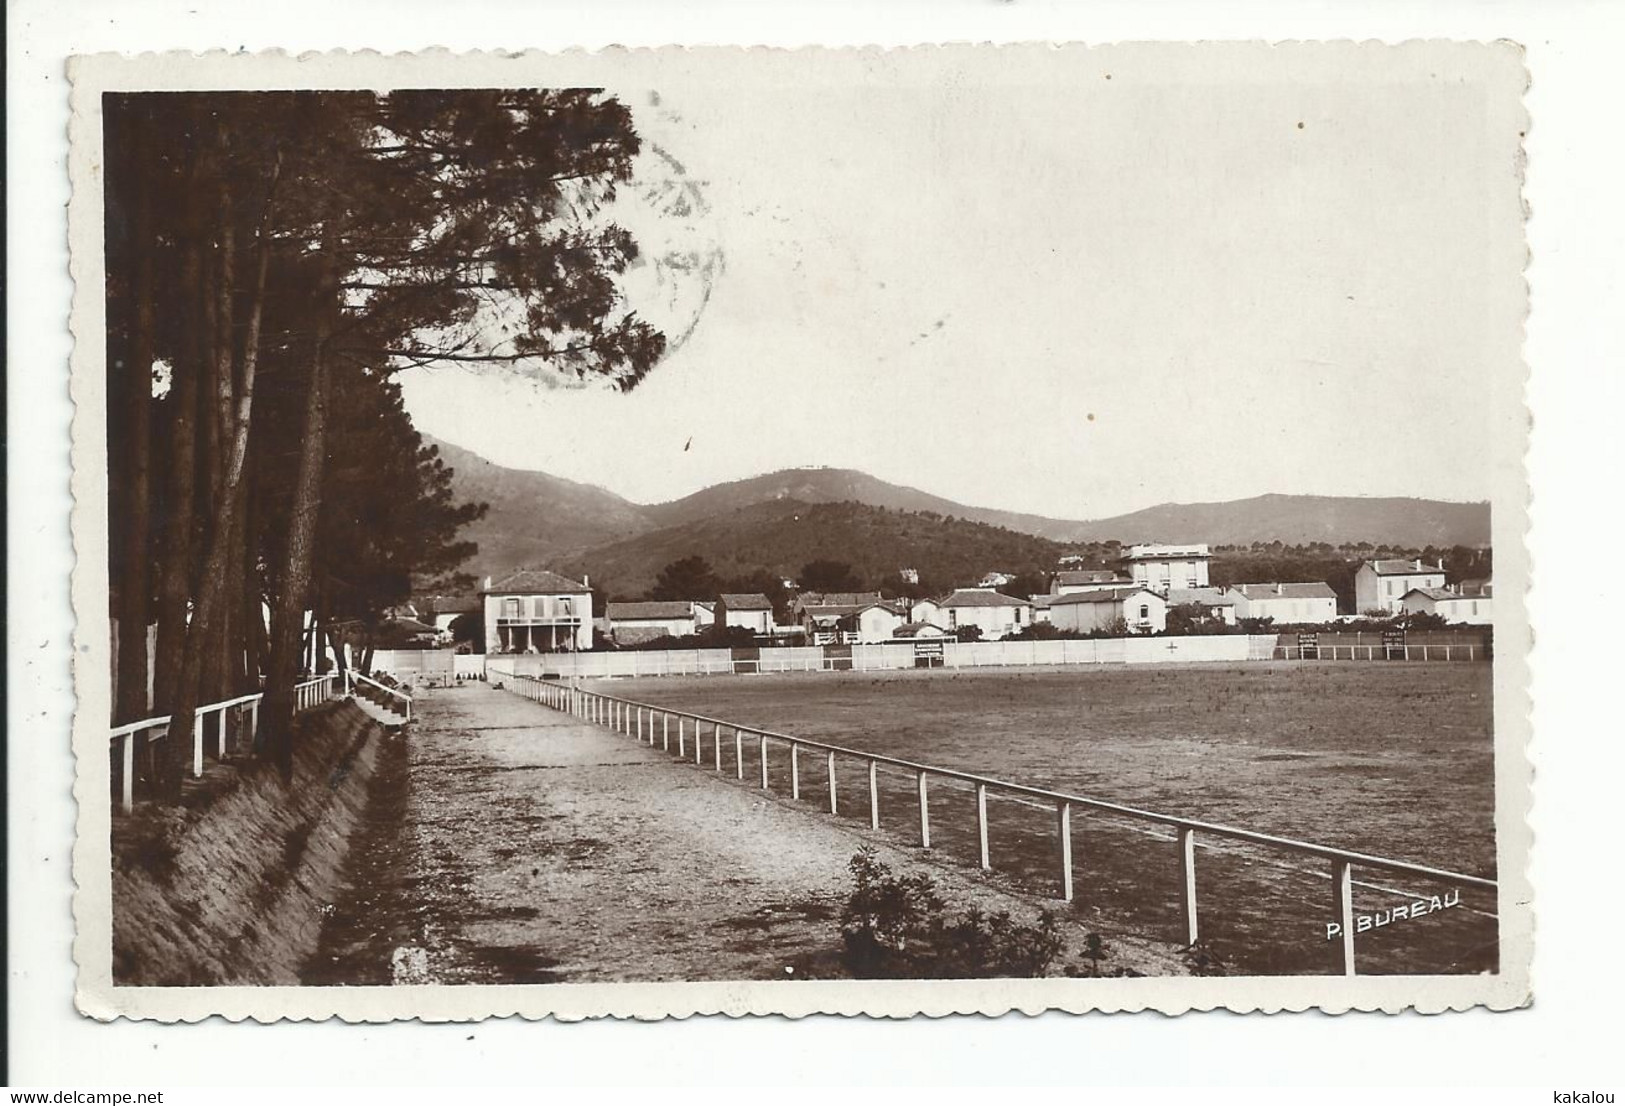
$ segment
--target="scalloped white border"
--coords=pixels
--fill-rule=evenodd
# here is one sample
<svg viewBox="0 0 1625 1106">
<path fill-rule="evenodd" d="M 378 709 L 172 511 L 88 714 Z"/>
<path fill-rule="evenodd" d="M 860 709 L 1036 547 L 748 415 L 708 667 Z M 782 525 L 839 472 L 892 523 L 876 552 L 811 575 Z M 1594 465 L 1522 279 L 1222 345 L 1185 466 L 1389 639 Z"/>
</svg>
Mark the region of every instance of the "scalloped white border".
<svg viewBox="0 0 1625 1106">
<path fill-rule="evenodd" d="M 1168 1014 L 1221 1008 L 1236 1012 L 1318 1009 L 1440 1012 L 1481 1006 L 1502 1011 L 1527 1004 L 1533 935 L 1532 891 L 1528 878 L 1530 796 L 1527 590 L 1526 369 L 1521 355 L 1526 310 L 1522 139 L 1529 127 L 1521 99 L 1529 84 L 1521 48 L 1511 43 L 1405 42 L 1347 42 L 964 45 L 850 49 L 709 47 L 517 53 L 375 52 L 95 55 L 71 59 L 69 240 L 74 348 L 72 360 L 74 537 L 76 834 L 74 854 L 78 1010 L 91 1017 L 193 1022 L 217 1015 L 229 1020 L 472 1021 L 494 1016 L 657 1019 L 702 1014 L 804 1016 L 817 1013 L 895 1018 L 926 1015 L 1155 1010 Z M 1252 72 L 1260 51 L 1269 53 L 1273 79 L 1324 80 L 1330 66 L 1359 64 L 1361 78 L 1399 77 L 1443 64 L 1486 87 L 1486 119 L 1508 136 L 1508 249 L 1520 250 L 1497 346 L 1505 363 L 1485 367 L 1495 411 L 1493 534 L 1503 601 L 1497 608 L 1495 676 L 1496 786 L 1501 972 L 1485 976 L 1091 979 L 975 981 L 833 981 L 352 988 L 239 987 L 137 988 L 112 986 L 108 783 L 103 720 L 108 714 L 105 413 L 100 94 L 109 90 L 600 85 L 670 88 L 685 83 L 844 85 L 855 81 L 930 84 L 950 79 L 1033 84 L 1077 80 L 1079 62 L 1124 74 L 1151 71 L 1161 80 L 1216 81 Z"/>
</svg>

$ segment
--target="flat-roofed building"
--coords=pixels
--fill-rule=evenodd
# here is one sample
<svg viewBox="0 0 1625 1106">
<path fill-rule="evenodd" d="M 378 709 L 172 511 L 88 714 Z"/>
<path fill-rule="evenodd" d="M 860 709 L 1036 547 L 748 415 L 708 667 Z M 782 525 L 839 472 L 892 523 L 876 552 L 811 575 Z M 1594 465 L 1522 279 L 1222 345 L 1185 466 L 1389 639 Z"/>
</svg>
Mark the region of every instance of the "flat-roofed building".
<svg viewBox="0 0 1625 1106">
<path fill-rule="evenodd" d="M 1130 575 L 1134 584 L 1164 595 L 1171 589 L 1190 589 L 1208 587 L 1211 553 L 1206 543 L 1183 544 L 1143 544 L 1131 546 L 1127 558 Z"/>
</svg>

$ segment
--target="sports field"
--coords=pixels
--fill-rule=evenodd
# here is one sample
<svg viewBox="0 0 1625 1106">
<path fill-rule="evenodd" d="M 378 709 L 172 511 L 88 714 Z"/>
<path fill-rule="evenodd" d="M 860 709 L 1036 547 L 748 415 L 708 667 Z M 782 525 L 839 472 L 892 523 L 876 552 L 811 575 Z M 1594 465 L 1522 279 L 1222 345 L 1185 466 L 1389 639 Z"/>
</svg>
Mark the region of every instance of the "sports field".
<svg viewBox="0 0 1625 1106">
<path fill-rule="evenodd" d="M 598 681 L 595 690 L 764 729 L 1066 792 L 1494 878 L 1491 666 L 1345 662 L 1271 665 L 718 677 Z M 1204 955 L 1222 971 L 1253 974 L 1325 972 L 1335 963 L 1325 924 L 1333 918 L 1327 867 L 1318 860 L 1198 838 L 1197 874 Z M 1177 855 L 1171 833 L 1107 815 L 1073 812 L 1077 920 L 1099 932 L 1175 936 L 1179 931 Z M 1488 893 L 1356 870 L 1355 912 L 1380 919 L 1395 906 L 1439 896 L 1444 909 L 1370 928 L 1355 940 L 1361 974 L 1484 971 L 1496 966 L 1495 903 Z M 993 876 L 1043 895 L 1055 888 L 1053 812 L 994 795 L 989 798 Z M 977 849 L 973 791 L 938 779 L 931 792 L 933 847 L 947 857 L 975 864 Z M 912 776 L 881 772 L 882 829 L 903 841 L 918 832 Z M 842 816 L 867 821 L 866 770 L 861 761 L 842 761 L 836 776 Z M 809 753 L 801 761 L 801 795 L 811 811 L 828 808 L 823 758 Z M 774 791 L 789 793 L 789 757 L 781 751 L 769 759 Z M 754 744 L 746 743 L 746 783 L 758 772 Z M 735 775 L 731 734 L 724 741 L 726 775 Z"/>
</svg>

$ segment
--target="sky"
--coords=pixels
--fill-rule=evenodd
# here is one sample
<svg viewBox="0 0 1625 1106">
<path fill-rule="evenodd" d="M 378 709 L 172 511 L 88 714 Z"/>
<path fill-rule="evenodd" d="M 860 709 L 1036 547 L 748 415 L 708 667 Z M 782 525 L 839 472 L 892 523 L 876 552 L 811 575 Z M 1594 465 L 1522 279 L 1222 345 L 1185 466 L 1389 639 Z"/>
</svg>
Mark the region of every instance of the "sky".
<svg viewBox="0 0 1625 1106">
<path fill-rule="evenodd" d="M 644 242 L 646 260 L 625 279 L 628 301 L 674 339 L 666 360 L 629 396 L 466 368 L 415 369 L 400 378 L 417 427 L 498 462 L 600 485 L 641 503 L 670 500 L 719 482 L 798 465 L 848 467 L 970 504 L 1073 518 L 1103 517 L 1165 502 L 1228 500 L 1271 492 L 1487 500 L 1493 485 L 1484 442 L 1498 427 L 1486 377 L 1517 335 L 1505 297 L 1521 266 L 1514 137 L 1494 132 L 1484 88 L 1457 75 L 1241 72 L 1218 79 L 1117 60 L 1077 64 L 1063 80 L 888 73 L 871 80 L 712 82 L 684 78 L 661 90 L 620 89 L 646 142 L 637 180 L 612 213 Z"/>
</svg>

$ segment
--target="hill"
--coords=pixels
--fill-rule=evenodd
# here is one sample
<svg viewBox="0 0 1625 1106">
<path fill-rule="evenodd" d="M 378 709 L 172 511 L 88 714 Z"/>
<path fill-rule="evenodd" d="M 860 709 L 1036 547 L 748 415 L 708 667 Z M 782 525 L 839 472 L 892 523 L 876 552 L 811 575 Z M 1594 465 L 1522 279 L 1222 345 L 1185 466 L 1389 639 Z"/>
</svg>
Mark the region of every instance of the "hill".
<svg viewBox="0 0 1625 1106">
<path fill-rule="evenodd" d="M 482 501 L 490 505 L 486 517 L 464 529 L 464 537 L 479 544 L 479 552 L 469 565 L 479 575 L 503 573 L 517 567 L 546 565 L 562 557 L 650 529 L 654 524 L 643 514 L 643 508 L 607 490 L 542 473 L 501 467 L 470 451 L 424 435 L 425 443 L 438 447 L 441 459 L 453 469 L 453 488 L 460 501 Z"/>
<path fill-rule="evenodd" d="M 1076 528 L 1085 524 L 1041 516 L 966 505 L 907 486 L 893 484 L 857 470 L 833 468 L 795 468 L 715 485 L 683 498 L 645 508 L 648 516 L 664 526 L 679 525 L 758 504 L 788 500 L 805 504 L 853 502 L 895 511 L 930 512 L 1062 541 Z"/>
<path fill-rule="evenodd" d="M 1490 543 L 1490 509 L 1488 503 L 1459 503 L 1399 497 L 1332 497 L 1270 494 L 1236 501 L 1190 504 L 1165 504 L 1124 515 L 1076 525 L 1071 541 L 1119 539 L 1124 542 L 1199 541 L 1215 545 L 1278 541 L 1288 545 L 1326 542 L 1334 545 L 1367 542 L 1410 548 L 1484 545 Z"/>
<path fill-rule="evenodd" d="M 586 551 L 561 563 L 561 572 L 579 574 L 586 571 L 609 592 L 632 597 L 650 589 L 660 569 L 670 562 L 695 554 L 704 557 L 721 577 L 740 576 L 762 567 L 778 575 L 794 577 L 804 564 L 821 558 L 850 564 L 862 579 L 876 581 L 907 566 L 919 570 L 922 580 L 946 584 L 974 579 L 993 567 L 1011 571 L 1034 570 L 1052 566 L 1064 547 L 1044 538 L 959 519 L 881 508 L 853 502 L 813 503 L 778 499 L 648 532 Z"/>
<path fill-rule="evenodd" d="M 848 469 L 792 469 L 717 485 L 677 500 L 653 505 L 637 504 L 602 488 L 541 473 L 500 467 L 468 450 L 427 438 L 454 470 L 453 485 L 459 498 L 488 502 L 489 514 L 466 532 L 481 548 L 470 569 L 479 574 L 497 574 L 519 566 L 585 565 L 587 572 L 604 573 L 584 559 L 585 553 L 611 555 L 635 577 L 644 575 L 643 561 L 625 548 L 627 540 L 649 534 L 656 550 L 670 551 L 683 533 L 701 536 L 719 551 L 712 564 L 743 562 L 747 568 L 784 564 L 789 572 L 833 547 L 827 536 L 811 532 L 796 516 L 817 507 L 849 503 L 884 512 L 920 515 L 906 532 L 925 541 L 940 536 L 928 523 L 952 520 L 1063 544 L 1105 541 L 1200 541 L 1215 545 L 1260 542 L 1353 544 L 1361 541 L 1406 548 L 1486 545 L 1490 539 L 1489 505 L 1400 498 L 1267 495 L 1227 502 L 1162 505 L 1094 521 L 1072 521 L 970 506 Z M 905 565 L 923 569 L 947 553 L 928 541 L 918 554 L 910 555 L 896 527 L 882 527 L 887 541 L 871 555 L 835 545 L 830 556 L 850 562 L 869 557 L 887 573 Z M 1018 560 L 1023 551 L 981 537 L 974 539 L 974 574 Z M 810 543 L 797 554 L 781 547 L 779 536 L 751 534 L 741 527 L 753 521 L 795 531 Z M 855 517 L 837 513 L 820 516 L 862 530 Z M 672 559 L 703 549 L 679 550 Z"/>
</svg>

